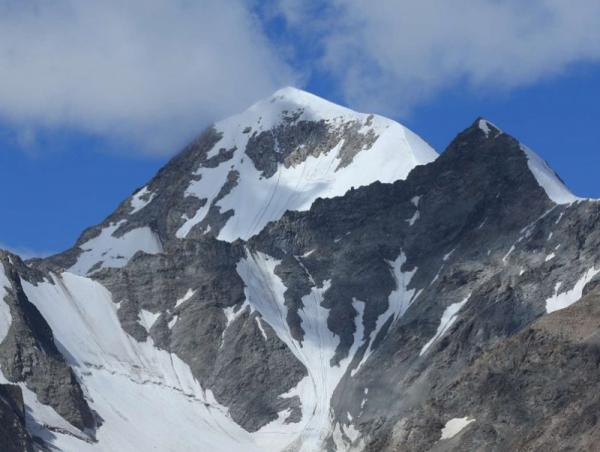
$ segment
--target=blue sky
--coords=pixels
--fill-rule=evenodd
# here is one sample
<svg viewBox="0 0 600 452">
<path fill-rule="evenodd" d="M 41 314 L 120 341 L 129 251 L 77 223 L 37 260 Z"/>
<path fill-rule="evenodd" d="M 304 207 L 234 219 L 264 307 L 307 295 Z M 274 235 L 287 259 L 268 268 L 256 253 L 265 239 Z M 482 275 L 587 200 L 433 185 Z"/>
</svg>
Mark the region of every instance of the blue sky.
<svg viewBox="0 0 600 452">
<path fill-rule="evenodd" d="M 0 245 L 28 255 L 60 251 L 71 245 L 84 228 L 101 221 L 121 200 L 145 183 L 177 150 L 212 121 L 239 110 L 284 84 L 292 84 L 356 109 L 385 114 L 408 126 L 440 151 L 480 114 L 529 145 L 548 161 L 578 196 L 600 197 L 600 184 L 597 180 L 600 106 L 600 9 L 593 1 L 558 2 L 554 0 L 534 0 L 526 7 L 513 0 L 456 0 L 465 8 L 450 8 L 443 0 L 407 1 L 374 0 L 367 5 L 359 0 L 302 2 L 293 0 L 247 1 L 242 0 L 193 2 L 157 0 L 145 1 L 143 11 L 134 7 L 142 0 L 94 2 L 57 1 L 51 6 L 37 0 L 0 0 L 0 199 L 4 215 L 0 228 Z"/>
</svg>

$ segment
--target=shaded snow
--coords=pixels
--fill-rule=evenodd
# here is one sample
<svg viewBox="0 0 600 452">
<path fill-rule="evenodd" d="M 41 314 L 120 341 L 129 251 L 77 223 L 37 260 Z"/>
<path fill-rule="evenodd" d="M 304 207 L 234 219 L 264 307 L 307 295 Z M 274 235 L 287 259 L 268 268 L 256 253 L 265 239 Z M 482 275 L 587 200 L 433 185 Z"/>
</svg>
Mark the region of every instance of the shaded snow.
<svg viewBox="0 0 600 452">
<path fill-rule="evenodd" d="M 460 302 L 451 304 L 447 307 L 442 315 L 436 334 L 432 338 L 432 339 L 425 344 L 420 352 L 419 357 L 426 353 L 429 348 L 440 338 L 445 334 L 458 318 L 458 314 L 461 308 L 466 304 L 470 297 L 470 293 L 465 299 Z"/>
<path fill-rule="evenodd" d="M 217 123 L 214 128 L 224 135 L 208 155 L 214 156 L 219 149 L 236 149 L 232 158 L 214 168 L 200 167 L 194 173 L 200 179 L 192 181 L 184 195 L 208 200 L 191 218 L 184 217 L 185 222 L 176 233 L 177 238 L 186 237 L 192 227 L 204 219 L 213 201 L 226 181 L 229 172 L 235 170 L 239 172 L 239 179 L 229 194 L 215 204 L 224 212 L 232 209 L 234 213 L 217 237 L 228 242 L 239 238 L 246 239 L 258 232 L 270 221 L 280 218 L 286 210 L 307 210 L 317 197 L 328 198 L 345 194 L 350 188 L 367 185 L 375 181 L 390 182 L 405 178 L 415 166 L 431 162 L 438 156 L 433 149 L 412 132 L 394 121 L 378 116 L 359 113 L 334 104 L 302 91 L 287 87 L 270 98 L 257 103 L 242 113 Z M 272 129 L 282 121 L 283 115 L 300 110 L 301 114 L 298 120 L 323 120 L 335 128 L 352 121 L 363 123 L 364 132 L 371 130 L 379 137 L 371 148 L 357 154 L 350 165 L 338 169 L 340 161 L 338 154 L 343 144 L 343 140 L 327 152 L 318 157 L 310 156 L 297 165 L 288 168 L 279 164 L 276 174 L 269 178 L 264 178 L 244 151 L 251 134 Z M 243 133 L 250 126 L 251 132 Z"/>
<path fill-rule="evenodd" d="M 557 283 L 555 287 L 554 295 L 546 300 L 546 311 L 549 313 L 566 308 L 578 301 L 582 298 L 584 288 L 600 271 L 600 269 L 591 268 L 577 281 L 572 289 L 561 293 L 559 293 L 562 283 Z"/>
<path fill-rule="evenodd" d="M 521 148 L 526 155 L 528 160 L 528 166 L 538 183 L 544 190 L 550 200 L 557 204 L 568 204 L 581 199 L 575 196 L 564 184 L 556 174 L 543 159 L 538 156 L 534 151 L 521 144 Z"/>
<path fill-rule="evenodd" d="M 143 227 L 131 230 L 120 237 L 116 237 L 112 234 L 122 225 L 123 221 L 109 225 L 102 229 L 99 235 L 91 239 L 79 246 L 82 251 L 76 262 L 68 271 L 75 274 L 84 275 L 90 272 L 99 263 L 101 263 L 100 268 L 119 268 L 125 266 L 133 255 L 139 251 L 142 251 L 149 254 L 156 254 L 162 252 L 162 246 L 156 234 L 148 227 Z"/>
<path fill-rule="evenodd" d="M 452 419 L 447 422 L 442 430 L 441 435 L 441 440 L 450 439 L 455 436 L 471 423 L 475 421 L 475 419 L 470 419 L 467 417 L 462 418 L 456 418 Z"/>
<path fill-rule="evenodd" d="M 26 411 L 26 423 L 28 431 L 32 434 L 46 440 L 51 439 L 52 435 L 44 426 L 50 426 L 57 428 L 75 437 L 72 441 L 77 443 L 93 439 L 87 434 L 83 433 L 60 416 L 52 407 L 42 404 L 35 393 L 28 388 L 24 382 L 11 382 L 5 378 L 0 369 L 0 384 L 9 384 L 19 386 L 22 392 L 24 405 L 28 408 Z"/>
</svg>

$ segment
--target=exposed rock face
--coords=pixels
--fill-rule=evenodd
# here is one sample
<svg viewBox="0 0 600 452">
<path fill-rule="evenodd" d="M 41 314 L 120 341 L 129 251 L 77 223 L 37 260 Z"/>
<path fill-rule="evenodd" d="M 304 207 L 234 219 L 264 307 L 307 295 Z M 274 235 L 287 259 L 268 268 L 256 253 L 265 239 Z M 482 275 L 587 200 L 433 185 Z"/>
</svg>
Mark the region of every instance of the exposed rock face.
<svg viewBox="0 0 600 452">
<path fill-rule="evenodd" d="M 167 254 L 137 256 L 123 269 L 106 269 L 95 275 L 111 291 L 115 300 L 120 300 L 119 318 L 125 331 L 142 343 L 150 337 L 156 345 L 177 355 L 189 365 L 194 375 L 204 387 L 212 390 L 219 401 L 229 408 L 232 419 L 251 432 L 277 418 L 277 413 L 297 407 L 298 398 L 284 399 L 278 397 L 295 387 L 307 372 L 267 324 L 259 324 L 259 316 L 243 304 L 245 299 L 243 282 L 236 271 L 236 264 L 244 252 L 242 248 L 208 237 L 198 240 L 187 240 Z M 150 328 L 143 326 L 138 315 L 141 309 L 159 315 Z M 262 328 L 267 337 L 263 338 Z"/>
<path fill-rule="evenodd" d="M 52 331 L 46 321 L 35 306 L 31 304 L 24 293 L 16 267 L 25 267 L 17 256 L 1 251 L 0 264 L 12 287 L 6 287 L 3 302 L 10 307 L 11 323 L 5 338 L 0 344 L 0 368 L 5 378 L 12 382 L 22 382 L 37 395 L 38 400 L 42 403 L 50 406 L 65 419 L 78 429 L 82 430 L 95 428 L 95 420 L 85 399 L 81 388 L 72 370 L 56 346 Z M 17 261 L 17 266 L 11 263 Z"/>
<path fill-rule="evenodd" d="M 0 443 L 4 451 L 11 452 L 33 452 L 33 447 L 32 440 L 26 429 L 25 420 L 25 408 L 21 391 L 19 387 L 11 385 L 0 385 Z"/>
<path fill-rule="evenodd" d="M 0 346 L 0 363 L 5 378 L 24 384 L 57 413 L 58 420 L 32 404 L 32 417 L 50 435 L 41 439 L 61 450 L 203 450 L 332 451 L 593 450 L 599 438 L 597 383 L 600 321 L 600 203 L 576 198 L 535 154 L 483 118 L 458 135 L 441 156 L 425 166 L 425 149 L 407 132 L 378 117 L 349 113 L 285 90 L 236 117 L 211 127 L 100 225 L 86 231 L 71 251 L 26 264 L 5 254 L 0 283 L 0 339 L 6 324 L 6 335 Z M 390 137 L 401 139 L 396 178 L 364 176 L 366 156 L 376 157 Z M 5 434 L 23 442 L 17 416 Z M 359 183 L 333 186 L 352 170 Z M 92 409 L 102 421 L 94 437 L 82 431 L 95 427 Z M 293 175 L 301 182 L 297 191 L 284 182 Z M 306 176 L 317 169 L 316 181 Z M 42 371 L 31 371 L 34 360 Z M 404 174 L 404 162 L 413 170 Z"/>
</svg>

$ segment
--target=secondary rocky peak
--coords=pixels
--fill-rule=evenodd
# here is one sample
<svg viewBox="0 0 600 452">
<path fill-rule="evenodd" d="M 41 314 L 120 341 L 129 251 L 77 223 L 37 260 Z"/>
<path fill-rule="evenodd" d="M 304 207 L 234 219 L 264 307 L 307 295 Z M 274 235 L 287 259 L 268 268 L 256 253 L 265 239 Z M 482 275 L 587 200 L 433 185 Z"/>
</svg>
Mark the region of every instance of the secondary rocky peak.
<svg viewBox="0 0 600 452">
<path fill-rule="evenodd" d="M 554 204 L 568 204 L 581 199 L 577 197 L 569 190 L 561 179 L 545 160 L 517 139 L 486 119 L 479 117 L 453 140 L 441 157 L 445 160 L 451 160 L 457 168 L 462 167 L 466 174 L 472 172 L 472 164 L 486 173 L 491 177 L 499 178 L 509 181 L 523 192 L 537 192 L 541 193 Z"/>
</svg>

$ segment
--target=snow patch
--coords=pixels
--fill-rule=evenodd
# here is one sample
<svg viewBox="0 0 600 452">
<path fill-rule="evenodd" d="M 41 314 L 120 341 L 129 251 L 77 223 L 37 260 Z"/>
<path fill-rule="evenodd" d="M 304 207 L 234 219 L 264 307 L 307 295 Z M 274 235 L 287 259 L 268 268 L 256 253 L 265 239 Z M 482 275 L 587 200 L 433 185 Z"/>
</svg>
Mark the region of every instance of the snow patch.
<svg viewBox="0 0 600 452">
<path fill-rule="evenodd" d="M 476 420 L 467 418 L 469 417 L 465 417 L 463 418 L 455 418 L 448 421 L 445 425 L 441 432 L 441 440 L 450 439 L 454 437 L 470 424 Z"/>
<path fill-rule="evenodd" d="M 128 213 L 131 215 L 138 212 L 144 208 L 149 204 L 150 204 L 156 195 L 155 193 L 150 192 L 147 186 L 145 186 L 137 192 L 131 197 L 130 203 L 132 210 Z M 148 198 L 144 199 L 141 198 Z"/>
<path fill-rule="evenodd" d="M 479 129 L 483 131 L 486 137 L 489 137 L 492 132 L 492 129 L 495 133 L 494 138 L 501 134 L 503 132 L 498 127 L 489 121 L 484 119 L 479 119 L 478 124 Z"/>
<path fill-rule="evenodd" d="M 415 211 L 414 215 L 410 219 L 406 220 L 409 224 L 409 226 L 413 226 L 420 217 L 419 204 L 421 196 L 416 196 L 411 199 L 412 204 L 414 205 L 416 210 Z"/>
<path fill-rule="evenodd" d="M 149 254 L 156 254 L 162 252 L 162 246 L 158 237 L 149 227 L 143 227 L 134 229 L 126 233 L 120 237 L 116 237 L 112 234 L 124 223 L 124 219 L 118 223 L 114 223 L 102 229 L 99 235 L 91 239 L 79 246 L 82 251 L 76 262 L 68 271 L 75 274 L 84 275 L 89 273 L 93 267 L 100 263 L 100 268 L 117 268 L 124 267 L 135 253 L 142 251 Z"/>
<path fill-rule="evenodd" d="M 546 300 L 546 311 L 549 313 L 566 308 L 578 301 L 582 298 L 584 288 L 600 271 L 600 269 L 591 268 L 577 281 L 572 289 L 561 293 L 559 293 L 562 283 L 560 282 L 555 285 L 554 295 Z"/>
<path fill-rule="evenodd" d="M 233 323 L 238 316 L 244 312 L 249 305 L 245 303 L 240 306 L 235 305 L 227 308 L 223 308 L 223 312 L 226 318 L 226 324 L 225 329 L 227 329 L 231 323 Z M 252 313 L 252 308 L 251 311 Z"/>
<path fill-rule="evenodd" d="M 190 288 L 183 297 L 180 298 L 176 301 L 175 308 L 179 307 L 182 304 L 190 299 L 191 299 L 195 292 L 194 290 Z"/>
<path fill-rule="evenodd" d="M 138 319 L 140 320 L 140 324 L 149 332 L 152 327 L 158 318 L 162 313 L 153 313 L 142 308 L 138 315 Z"/>
<path fill-rule="evenodd" d="M 429 348 L 441 337 L 444 335 L 455 322 L 457 320 L 459 311 L 467 302 L 470 298 L 471 294 L 469 294 L 465 299 L 460 302 L 451 304 L 445 310 L 441 318 L 440 323 L 436 332 L 432 339 L 425 344 L 419 354 L 421 356 L 426 353 Z"/>
<path fill-rule="evenodd" d="M 454 248 L 448 253 L 444 255 L 442 260 L 445 262 L 448 261 L 448 260 L 456 250 L 458 248 Z"/>
<path fill-rule="evenodd" d="M 255 317 L 256 322 L 259 329 L 265 341 L 268 339 L 267 335 L 262 325 L 260 317 Z"/>
<path fill-rule="evenodd" d="M 509 250 L 502 259 L 503 263 L 506 264 L 509 257 L 514 251 L 516 249 L 516 245 L 514 243 Z M 488 256 L 490 253 L 491 252 L 488 252 Z M 518 241 L 517 242 L 518 244 Z"/>
</svg>

